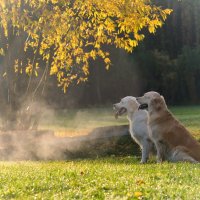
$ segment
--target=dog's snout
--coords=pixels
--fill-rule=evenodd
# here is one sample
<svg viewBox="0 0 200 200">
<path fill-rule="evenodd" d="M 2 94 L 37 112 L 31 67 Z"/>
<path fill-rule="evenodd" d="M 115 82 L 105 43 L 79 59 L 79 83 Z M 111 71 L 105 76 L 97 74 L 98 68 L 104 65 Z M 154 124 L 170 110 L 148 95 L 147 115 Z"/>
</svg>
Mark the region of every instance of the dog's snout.
<svg viewBox="0 0 200 200">
<path fill-rule="evenodd" d="M 116 109 L 116 104 L 113 104 L 113 109 Z"/>
</svg>

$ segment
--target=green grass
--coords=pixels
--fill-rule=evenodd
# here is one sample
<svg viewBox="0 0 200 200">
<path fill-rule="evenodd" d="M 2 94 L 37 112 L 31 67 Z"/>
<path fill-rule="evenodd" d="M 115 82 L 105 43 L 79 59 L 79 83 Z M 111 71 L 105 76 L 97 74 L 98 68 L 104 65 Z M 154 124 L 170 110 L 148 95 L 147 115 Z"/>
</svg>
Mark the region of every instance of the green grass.
<svg viewBox="0 0 200 200">
<path fill-rule="evenodd" d="M 45 162 L 0 162 L 0 199 L 17 199 L 21 200 L 26 199 L 79 199 L 83 200 L 98 199 L 151 199 L 182 199 L 189 200 L 200 199 L 200 164 L 178 163 L 169 163 L 157 164 L 153 161 L 144 165 L 139 164 L 139 158 L 132 156 L 130 157 L 117 157 L 97 158 L 93 160 L 84 159 L 80 160 Z M 100 126 L 127 124 L 127 120 L 124 116 L 118 120 L 114 120 L 112 109 L 102 108 L 96 109 L 84 109 L 77 111 L 72 110 L 57 112 L 54 116 L 43 121 L 42 128 L 48 127 L 56 130 L 67 131 L 71 130 L 72 134 L 76 130 L 90 129 Z M 172 107 L 171 110 L 182 123 L 198 138 L 200 138 L 200 106 L 192 106 L 190 107 Z M 78 127 L 76 123 L 82 121 Z"/>
<path fill-rule="evenodd" d="M 185 200 L 199 199 L 200 184 L 200 165 L 188 164 L 184 163 L 180 164 L 168 164 L 170 163 L 156 164 L 152 163 L 144 165 L 138 164 L 138 160 L 132 157 L 119 158 L 119 157 L 90 160 L 81 160 L 61 162 L 12 162 L 1 163 L 0 184 L 0 199 L 47 199 L 86 199 L 135 199 L 139 198 L 148 199 L 187 199 Z"/>
<path fill-rule="evenodd" d="M 169 109 L 173 112 L 173 113 L 188 129 L 196 136 L 200 139 L 200 106 L 189 106 L 185 107 L 181 106 L 179 107 L 173 107 Z"/>
</svg>

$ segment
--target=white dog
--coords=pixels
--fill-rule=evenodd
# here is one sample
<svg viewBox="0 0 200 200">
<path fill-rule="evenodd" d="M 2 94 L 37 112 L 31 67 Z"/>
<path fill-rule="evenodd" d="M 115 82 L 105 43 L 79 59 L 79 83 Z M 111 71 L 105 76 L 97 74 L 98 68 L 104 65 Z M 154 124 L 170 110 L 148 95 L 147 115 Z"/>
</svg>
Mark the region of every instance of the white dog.
<svg viewBox="0 0 200 200">
<path fill-rule="evenodd" d="M 115 117 L 117 118 L 122 115 L 126 113 L 127 113 L 127 117 L 129 121 L 129 129 L 131 136 L 140 147 L 142 150 L 142 156 L 141 163 L 146 163 L 149 157 L 149 155 L 152 151 L 154 146 L 152 141 L 150 138 L 150 130 L 148 124 L 148 112 L 144 110 L 138 110 L 139 106 L 139 104 L 136 100 L 136 98 L 131 96 L 128 96 L 123 98 L 120 102 L 113 105 L 113 107 L 116 112 Z"/>
</svg>

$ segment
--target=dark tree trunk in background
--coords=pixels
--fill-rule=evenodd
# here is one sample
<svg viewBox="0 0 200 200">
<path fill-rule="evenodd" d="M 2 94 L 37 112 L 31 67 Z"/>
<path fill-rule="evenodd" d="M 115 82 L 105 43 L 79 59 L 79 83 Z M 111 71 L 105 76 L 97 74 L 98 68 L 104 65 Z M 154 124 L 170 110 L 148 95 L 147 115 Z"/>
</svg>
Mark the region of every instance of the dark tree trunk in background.
<svg viewBox="0 0 200 200">
<path fill-rule="evenodd" d="M 195 29 L 196 37 L 196 41 L 195 45 L 197 46 L 200 45 L 200 1 L 196 0 L 195 8 L 194 13 L 194 17 Z"/>
<path fill-rule="evenodd" d="M 189 95 L 191 102 L 191 103 L 196 104 L 198 99 L 197 94 L 197 92 L 195 80 L 195 74 L 193 73 L 189 73 L 191 72 L 187 73 L 186 78 L 186 82 L 188 89 Z"/>
<path fill-rule="evenodd" d="M 100 78 L 101 76 L 100 71 L 98 66 L 96 66 L 95 69 L 95 75 L 96 79 L 95 77 L 96 83 L 95 81 L 96 85 L 96 91 L 97 97 L 97 101 L 100 105 L 102 103 L 102 99 L 101 88 L 101 82 Z"/>
<path fill-rule="evenodd" d="M 2 71 L 3 75 L 3 81 L 2 79 L 1 89 L 3 97 L 2 102 L 2 109 L 4 112 L 3 117 L 4 125 L 7 127 L 5 128 L 9 127 L 12 129 L 13 126 L 15 126 L 16 120 L 17 101 L 16 94 L 16 87 L 15 83 L 16 79 L 15 78 L 14 65 L 16 53 L 16 49 L 18 41 L 14 35 L 13 34 L 12 29 L 11 27 L 9 33 L 8 31 L 8 39 L 9 43 L 7 51 L 5 52 L 5 56 L 3 59 L 2 63 L 2 67 L 4 70 Z M 4 40 L 7 40 L 7 38 L 4 38 Z M 3 42 L 6 44 L 6 41 Z"/>
<path fill-rule="evenodd" d="M 13 27 L 10 27 L 8 31 L 8 38 L 3 37 L 4 34 L 1 34 L 1 41 L 4 45 L 8 43 L 8 48 L 6 48 L 5 55 L 2 59 L 1 64 L 1 77 L 0 92 L 1 102 L 0 106 L 2 122 L 2 127 L 4 130 L 21 129 L 28 129 L 31 124 L 32 118 L 31 113 L 28 113 L 26 109 L 29 105 L 26 104 L 27 99 L 32 95 L 31 92 L 26 92 L 27 88 L 27 76 L 24 72 L 27 62 L 27 58 L 24 52 L 24 44 L 27 37 L 23 31 L 19 32 L 19 36 L 14 32 Z M 17 58 L 18 60 L 18 72 L 15 71 L 15 64 Z M 32 84 L 35 88 L 38 84 Z M 23 73 L 21 73 L 21 69 L 23 69 Z M 26 108 L 23 106 L 26 105 Z"/>
</svg>

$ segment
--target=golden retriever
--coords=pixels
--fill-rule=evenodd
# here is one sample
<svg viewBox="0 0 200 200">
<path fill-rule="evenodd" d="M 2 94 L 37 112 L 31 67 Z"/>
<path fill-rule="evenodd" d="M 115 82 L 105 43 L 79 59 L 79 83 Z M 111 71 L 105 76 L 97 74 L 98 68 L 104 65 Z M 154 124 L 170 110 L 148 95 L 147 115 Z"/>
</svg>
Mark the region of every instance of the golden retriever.
<svg viewBox="0 0 200 200">
<path fill-rule="evenodd" d="M 149 113 L 150 119 L 149 123 L 151 130 L 152 138 L 155 144 L 157 152 L 157 161 L 160 162 L 167 160 L 174 162 L 182 161 L 193 162 L 200 162 L 200 143 L 194 139 L 187 129 L 178 121 L 168 109 L 164 99 L 159 93 L 153 91 L 145 93 L 143 97 L 138 97 L 137 100 L 140 104 L 140 109 L 147 108 Z"/>
<path fill-rule="evenodd" d="M 149 131 L 150 131 L 148 124 L 148 112 L 144 110 L 138 110 L 139 106 L 139 104 L 136 100 L 136 98 L 131 96 L 128 96 L 123 98 L 120 102 L 113 105 L 114 110 L 116 111 L 115 115 L 116 119 L 117 117 L 127 113 L 127 117 L 129 121 L 129 131 L 131 135 L 131 136 L 140 147 L 142 150 L 142 156 L 141 163 L 146 163 L 148 159 L 150 154 L 153 153 L 153 149 L 154 145 L 150 137 Z"/>
</svg>

